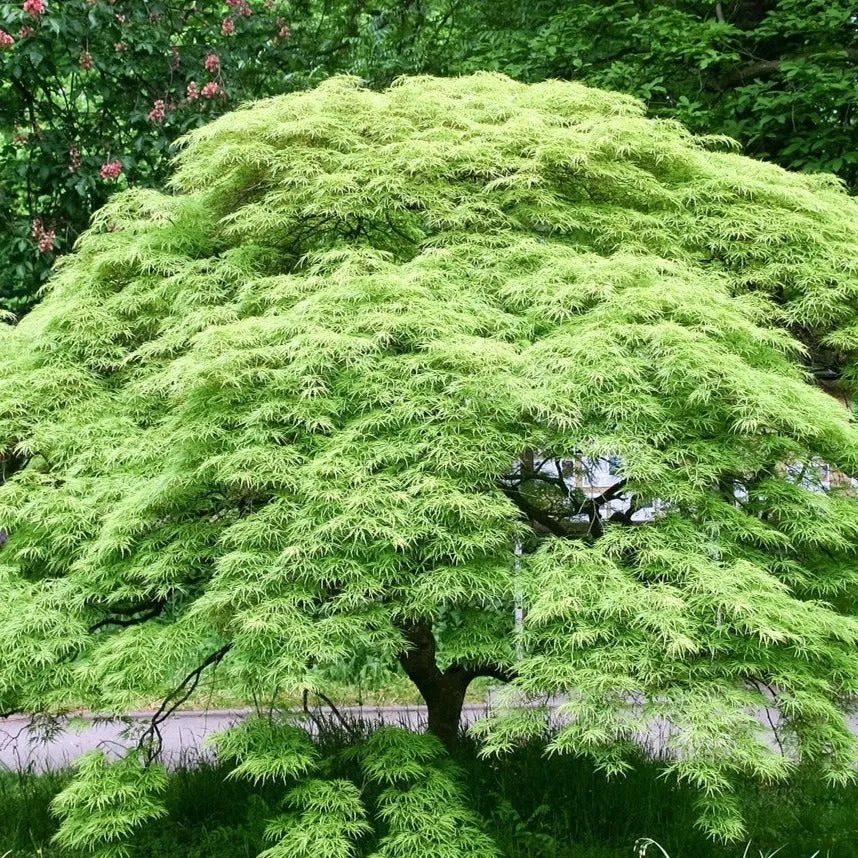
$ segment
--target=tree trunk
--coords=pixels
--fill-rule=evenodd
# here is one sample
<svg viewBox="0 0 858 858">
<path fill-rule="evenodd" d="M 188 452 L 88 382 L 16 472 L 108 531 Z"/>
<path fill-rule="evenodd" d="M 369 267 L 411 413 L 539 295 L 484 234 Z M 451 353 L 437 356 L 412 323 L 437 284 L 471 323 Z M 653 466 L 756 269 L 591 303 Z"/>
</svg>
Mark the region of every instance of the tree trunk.
<svg viewBox="0 0 858 858">
<path fill-rule="evenodd" d="M 436 645 L 430 624 L 421 622 L 407 625 L 403 630 L 411 648 L 398 656 L 406 673 L 415 684 L 426 702 L 428 713 L 428 729 L 451 751 L 455 745 L 459 734 L 462 709 L 467 688 L 476 673 L 461 666 L 455 665 L 442 672 L 438 667 L 435 659 Z"/>
<path fill-rule="evenodd" d="M 441 682 L 434 697 L 430 699 L 426 699 L 428 711 L 428 728 L 445 746 L 448 750 L 452 750 L 457 742 L 461 725 L 461 716 L 465 695 L 470 679 L 462 679 L 444 674 Z"/>
</svg>

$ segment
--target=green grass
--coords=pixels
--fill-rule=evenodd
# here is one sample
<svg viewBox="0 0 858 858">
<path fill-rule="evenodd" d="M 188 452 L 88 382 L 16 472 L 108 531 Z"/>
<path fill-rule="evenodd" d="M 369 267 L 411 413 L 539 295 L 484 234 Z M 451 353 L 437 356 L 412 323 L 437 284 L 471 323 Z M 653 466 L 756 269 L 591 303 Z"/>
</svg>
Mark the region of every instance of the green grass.
<svg viewBox="0 0 858 858">
<path fill-rule="evenodd" d="M 621 858 L 665 858 L 742 858 L 744 845 L 725 847 L 707 841 L 694 827 L 694 793 L 658 779 L 656 766 L 645 761 L 627 778 L 609 783 L 585 763 L 567 758 L 546 758 L 537 746 L 528 747 L 501 761 L 477 761 L 474 747 L 465 742 L 459 752 L 474 802 L 508 858 Z M 171 779 L 168 796 L 169 818 L 144 829 L 134 844 L 134 858 L 253 858 L 263 847 L 264 821 L 275 813 L 282 793 L 277 787 L 252 787 L 234 780 L 224 780 L 225 768 L 210 765 L 176 772 Z M 767 856 L 782 846 L 777 858 L 849 858 L 858 858 L 858 787 L 829 790 L 811 770 L 804 770 L 789 784 L 772 790 L 749 787 L 743 795 L 752 842 L 745 858 Z M 48 806 L 66 777 L 60 774 L 36 776 L 0 774 L 0 857 L 23 858 L 57 858 L 62 855 L 49 841 L 56 827 Z M 338 750 L 346 739 L 334 731 L 324 737 L 323 749 Z M 638 843 L 643 838 L 653 838 L 659 845 Z"/>
</svg>

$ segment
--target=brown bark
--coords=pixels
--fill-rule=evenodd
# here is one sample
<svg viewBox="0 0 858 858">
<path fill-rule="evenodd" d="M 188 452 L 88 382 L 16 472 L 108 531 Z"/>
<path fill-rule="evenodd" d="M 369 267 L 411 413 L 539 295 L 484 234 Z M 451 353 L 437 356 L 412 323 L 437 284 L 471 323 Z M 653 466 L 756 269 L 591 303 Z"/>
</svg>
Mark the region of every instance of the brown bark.
<svg viewBox="0 0 858 858">
<path fill-rule="evenodd" d="M 428 709 L 428 728 L 450 751 L 455 746 L 459 731 L 462 709 L 467 688 L 476 673 L 456 664 L 441 672 L 436 662 L 436 643 L 430 624 L 423 622 L 407 624 L 402 630 L 410 646 L 399 655 L 399 660 L 410 679 L 414 682 L 424 699 Z"/>
<path fill-rule="evenodd" d="M 442 681 L 437 688 L 433 698 L 427 699 L 428 717 L 428 728 L 444 745 L 448 750 L 452 750 L 456 745 L 459 735 L 462 711 L 465 695 L 470 679 L 465 680 L 452 678 L 444 673 Z"/>
<path fill-rule="evenodd" d="M 423 621 L 405 624 L 402 630 L 409 647 L 399 654 L 399 660 L 408 676 L 415 684 L 426 702 L 428 713 L 428 728 L 449 750 L 453 749 L 458 738 L 465 695 L 470 682 L 478 676 L 491 676 L 502 682 L 511 682 L 515 674 L 509 669 L 497 664 L 484 664 L 473 666 L 455 664 L 442 671 L 436 663 L 436 643 L 430 623 Z"/>
</svg>

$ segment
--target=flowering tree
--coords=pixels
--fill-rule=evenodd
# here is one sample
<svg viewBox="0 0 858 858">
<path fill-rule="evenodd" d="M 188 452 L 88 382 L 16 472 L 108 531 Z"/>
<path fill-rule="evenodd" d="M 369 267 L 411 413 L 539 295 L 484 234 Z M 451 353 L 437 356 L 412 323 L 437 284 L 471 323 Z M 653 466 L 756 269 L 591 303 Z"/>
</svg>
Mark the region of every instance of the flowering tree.
<svg viewBox="0 0 858 858">
<path fill-rule="evenodd" d="M 659 115 L 675 118 L 699 133 L 726 133 L 741 141 L 749 153 L 797 170 L 837 172 L 853 189 L 858 185 L 858 105 L 855 86 L 858 32 L 852 0 L 737 0 L 730 2 L 655 0 L 537 0 L 523 5 L 519 0 L 378 0 L 370 5 L 362 0 L 247 0 L 178 2 L 115 0 L 20 0 L 0 3 L 0 222 L 9 225 L 0 237 L 0 306 L 26 308 L 48 271 L 55 251 L 65 251 L 109 192 L 128 183 L 156 185 L 165 174 L 168 145 L 179 134 L 240 101 L 299 88 L 337 71 L 356 74 L 373 86 L 384 86 L 401 73 L 460 74 L 488 68 L 528 81 L 571 78 L 641 96 Z"/>
<path fill-rule="evenodd" d="M 57 271 L 45 299 L 16 325 L 0 330 L 0 530 L 0 709 L 44 712 L 79 704 L 119 713 L 142 696 L 165 701 L 132 753 L 117 765 L 90 756 L 58 802 L 63 843 L 107 850 L 161 812 L 164 776 L 157 766 L 159 725 L 207 673 L 253 700 L 314 688 L 320 671 L 368 652 L 401 666 L 427 701 L 430 736 L 383 732 L 348 761 L 323 761 L 298 725 L 254 720 L 222 736 L 218 747 L 243 776 L 291 784 L 290 813 L 272 822 L 272 858 L 326 855 L 485 857 L 495 852 L 470 813 L 442 747 L 455 742 L 464 693 L 475 676 L 492 676 L 535 704 L 503 711 L 482 727 L 487 750 L 499 753 L 545 730 L 545 696 L 564 699 L 550 751 L 585 756 L 610 773 L 625 771 L 640 733 L 667 721 L 682 747 L 664 770 L 701 787 L 701 824 L 725 838 L 743 833 L 731 785 L 736 777 L 784 778 L 799 759 L 816 760 L 834 784 L 855 776 L 858 747 L 844 716 L 858 690 L 858 504 L 847 477 L 858 474 L 858 428 L 841 404 L 812 384 L 811 367 L 849 375 L 858 358 L 858 205 L 833 178 L 795 174 L 724 151 L 724 139 L 695 138 L 674 123 L 647 119 L 638 100 L 569 83 L 519 84 L 498 75 L 453 79 L 412 78 L 380 94 L 338 77 L 309 93 L 278 97 L 221 118 L 190 134 L 172 179 L 173 195 L 136 188 L 114 196 Z M 596 493 L 570 480 L 570 462 L 610 458 L 616 479 Z M 777 706 L 783 755 L 763 735 L 754 711 Z M 844 475 L 842 489 L 819 478 L 820 461 Z M 522 629 L 512 622 L 518 595 L 525 604 Z"/>
<path fill-rule="evenodd" d="M 135 2 L 120 0 L 28 0 L 21 3 L 0 2 L 0 120 L 6 127 L 0 126 L 0 221 L 7 225 L 0 239 L 0 305 L 16 310 L 28 307 L 57 253 L 67 251 L 94 212 L 114 190 L 138 184 L 156 185 L 164 175 L 172 140 L 247 98 L 285 90 L 296 65 L 284 3 L 274 0 L 228 0 L 224 2 Z"/>
</svg>

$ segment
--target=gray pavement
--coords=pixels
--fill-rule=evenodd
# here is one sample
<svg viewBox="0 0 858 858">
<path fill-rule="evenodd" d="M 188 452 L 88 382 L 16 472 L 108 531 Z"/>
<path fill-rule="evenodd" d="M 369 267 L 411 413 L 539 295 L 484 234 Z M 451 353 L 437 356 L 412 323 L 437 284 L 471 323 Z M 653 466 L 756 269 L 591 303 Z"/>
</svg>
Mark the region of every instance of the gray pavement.
<svg viewBox="0 0 858 858">
<path fill-rule="evenodd" d="M 19 771 L 31 770 L 39 772 L 67 768 L 80 755 L 99 748 L 113 756 L 121 755 L 126 749 L 134 746 L 152 713 L 131 713 L 121 720 L 108 720 L 90 715 L 56 721 L 33 721 L 25 716 L 0 719 L 0 766 Z M 163 759 L 168 766 L 190 765 L 202 759 L 211 759 L 212 753 L 205 743 L 208 737 L 231 726 L 252 714 L 252 710 L 178 711 L 160 726 Z M 349 722 L 363 722 L 399 725 L 415 730 L 423 728 L 426 722 L 426 708 L 421 706 L 365 707 L 342 707 L 338 711 Z M 466 705 L 462 720 L 465 727 L 487 714 L 487 705 Z M 329 708 L 312 709 L 313 717 L 327 721 L 336 718 Z M 312 720 L 307 719 L 309 730 L 315 729 Z"/>
<path fill-rule="evenodd" d="M 100 748 L 111 756 L 120 756 L 129 748 L 133 747 L 152 716 L 151 712 L 136 712 L 119 719 L 106 719 L 88 715 L 54 721 L 34 720 L 17 716 L 0 720 L 0 766 L 17 771 L 55 771 L 68 767 L 82 754 Z M 163 760 L 170 767 L 187 766 L 215 756 L 206 741 L 208 737 L 237 723 L 253 713 L 249 708 L 228 710 L 178 711 L 160 726 Z M 391 724 L 417 730 L 425 728 L 427 714 L 424 706 L 340 707 L 335 714 L 327 706 L 313 709 L 311 718 L 299 713 L 311 733 L 316 731 L 315 721 L 336 721 L 339 714 L 347 723 Z M 671 729 L 667 724 L 653 724 L 647 733 L 638 737 L 639 744 L 651 755 L 658 756 L 668 752 Z M 489 704 L 465 705 L 462 715 L 462 726 L 466 727 L 489 714 Z M 773 748 L 778 745 L 772 725 L 777 721 L 777 712 L 759 712 L 761 731 Z M 849 719 L 852 730 L 858 735 L 858 715 Z"/>
</svg>

